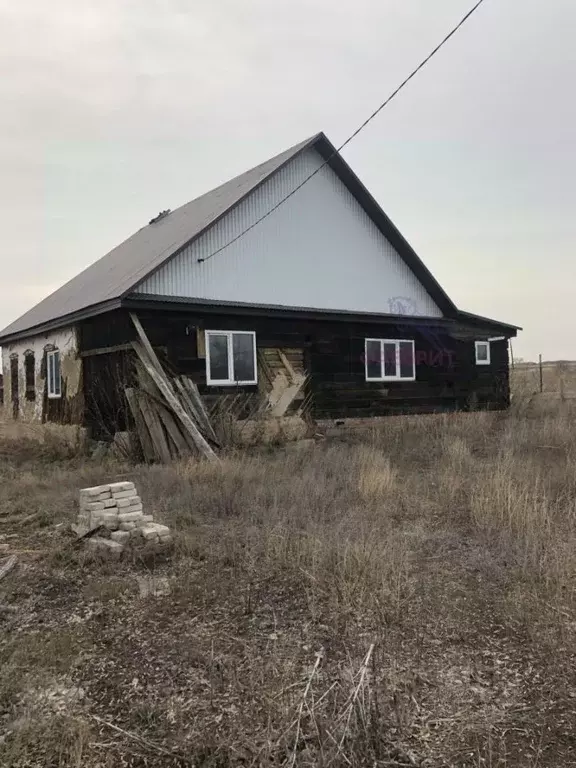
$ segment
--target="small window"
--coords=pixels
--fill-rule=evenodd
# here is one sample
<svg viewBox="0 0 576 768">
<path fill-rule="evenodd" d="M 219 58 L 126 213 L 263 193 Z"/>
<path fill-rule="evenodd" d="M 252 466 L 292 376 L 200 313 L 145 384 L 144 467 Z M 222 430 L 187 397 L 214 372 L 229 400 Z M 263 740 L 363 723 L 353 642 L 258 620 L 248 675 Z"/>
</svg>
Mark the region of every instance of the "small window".
<svg viewBox="0 0 576 768">
<path fill-rule="evenodd" d="M 58 350 L 56 350 L 47 352 L 47 382 L 48 398 L 61 398 L 61 375 L 60 354 Z"/>
<path fill-rule="evenodd" d="M 206 346 L 207 384 L 212 385 L 248 385 L 257 383 L 256 356 L 256 337 L 254 332 L 244 331 L 206 331 Z"/>
<path fill-rule="evenodd" d="M 27 401 L 35 401 L 36 396 L 35 381 L 35 354 L 31 351 L 27 351 L 24 358 L 25 376 L 25 396 Z"/>
<path fill-rule="evenodd" d="M 415 380 L 415 365 L 414 340 L 365 339 L 365 375 L 367 381 L 410 380 Z"/>
<path fill-rule="evenodd" d="M 475 341 L 475 357 L 477 365 L 490 365 L 490 343 L 487 341 Z"/>
</svg>

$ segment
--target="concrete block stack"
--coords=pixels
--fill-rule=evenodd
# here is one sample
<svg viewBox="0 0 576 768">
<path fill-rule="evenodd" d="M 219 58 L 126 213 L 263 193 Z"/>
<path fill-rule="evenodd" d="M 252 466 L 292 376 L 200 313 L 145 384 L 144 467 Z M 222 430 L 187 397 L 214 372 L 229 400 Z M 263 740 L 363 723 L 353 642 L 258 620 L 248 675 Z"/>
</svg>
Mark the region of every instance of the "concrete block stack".
<svg viewBox="0 0 576 768">
<path fill-rule="evenodd" d="M 173 543 L 169 527 L 154 522 L 153 516 L 144 514 L 143 505 L 133 482 L 117 482 L 111 484 L 85 488 L 80 491 L 80 507 L 77 523 L 73 528 L 80 537 L 100 527 L 98 534 L 87 539 L 90 548 L 102 551 L 119 558 L 127 545 L 151 548 L 155 546 L 165 546 Z"/>
</svg>

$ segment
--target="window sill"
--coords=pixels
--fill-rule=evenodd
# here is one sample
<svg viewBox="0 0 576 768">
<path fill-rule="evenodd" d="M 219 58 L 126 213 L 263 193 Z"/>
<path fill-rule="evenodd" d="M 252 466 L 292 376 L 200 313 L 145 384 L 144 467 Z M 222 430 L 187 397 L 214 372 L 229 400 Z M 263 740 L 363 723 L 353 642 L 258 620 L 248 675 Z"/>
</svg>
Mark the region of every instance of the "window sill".
<svg viewBox="0 0 576 768">
<path fill-rule="evenodd" d="M 233 381 L 235 382 L 227 381 L 207 381 L 207 386 L 218 387 L 234 387 L 249 386 L 253 386 L 257 385 L 258 381 Z"/>
<path fill-rule="evenodd" d="M 417 377 L 387 377 L 385 378 L 367 378 L 364 380 L 368 383 L 377 383 L 400 382 L 415 382 Z"/>
</svg>

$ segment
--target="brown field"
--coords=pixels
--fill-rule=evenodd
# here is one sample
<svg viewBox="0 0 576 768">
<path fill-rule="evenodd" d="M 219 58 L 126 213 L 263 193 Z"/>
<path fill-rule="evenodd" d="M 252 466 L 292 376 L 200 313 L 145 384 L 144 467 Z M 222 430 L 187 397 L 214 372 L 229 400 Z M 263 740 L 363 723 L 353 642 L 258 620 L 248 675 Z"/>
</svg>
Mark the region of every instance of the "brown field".
<svg viewBox="0 0 576 768">
<path fill-rule="evenodd" d="M 569 398 L 558 396 L 553 413 L 542 413 L 518 384 L 513 411 L 390 419 L 374 429 L 297 448 L 259 450 L 226 456 L 218 466 L 196 463 L 150 468 L 90 461 L 80 456 L 74 436 L 47 435 L 42 442 L 5 428 L 0 445 L 0 559 L 16 552 L 19 564 L 0 583 L 0 766 L 124 767 L 129 766 L 442 766 L 548 768 L 576 766 L 576 425 Z M 176 531 L 176 549 L 171 557 L 143 562 L 106 563 L 90 561 L 61 523 L 73 521 L 79 487 L 126 478 L 134 479 L 148 508 Z M 159 586 L 159 595 L 139 596 L 145 579 Z"/>
</svg>

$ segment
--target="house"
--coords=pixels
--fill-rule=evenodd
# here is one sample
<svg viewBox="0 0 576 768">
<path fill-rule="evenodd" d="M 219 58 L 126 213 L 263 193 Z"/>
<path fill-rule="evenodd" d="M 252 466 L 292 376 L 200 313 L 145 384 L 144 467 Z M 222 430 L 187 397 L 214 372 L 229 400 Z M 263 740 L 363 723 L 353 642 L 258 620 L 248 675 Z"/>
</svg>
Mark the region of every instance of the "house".
<svg viewBox="0 0 576 768">
<path fill-rule="evenodd" d="M 81 423 L 103 434 L 124 429 L 128 421 L 124 389 L 135 382 L 133 341 L 137 338 L 130 314 L 136 314 L 169 373 L 191 376 L 210 408 L 227 402 L 239 418 L 248 416 L 254 404 L 265 398 L 277 416 L 305 409 L 317 421 L 472 408 L 504 409 L 509 405 L 508 340 L 519 328 L 459 310 L 325 135 L 320 133 L 173 211 L 164 211 L 132 236 L 0 332 L 6 411 L 21 420 Z"/>
</svg>

